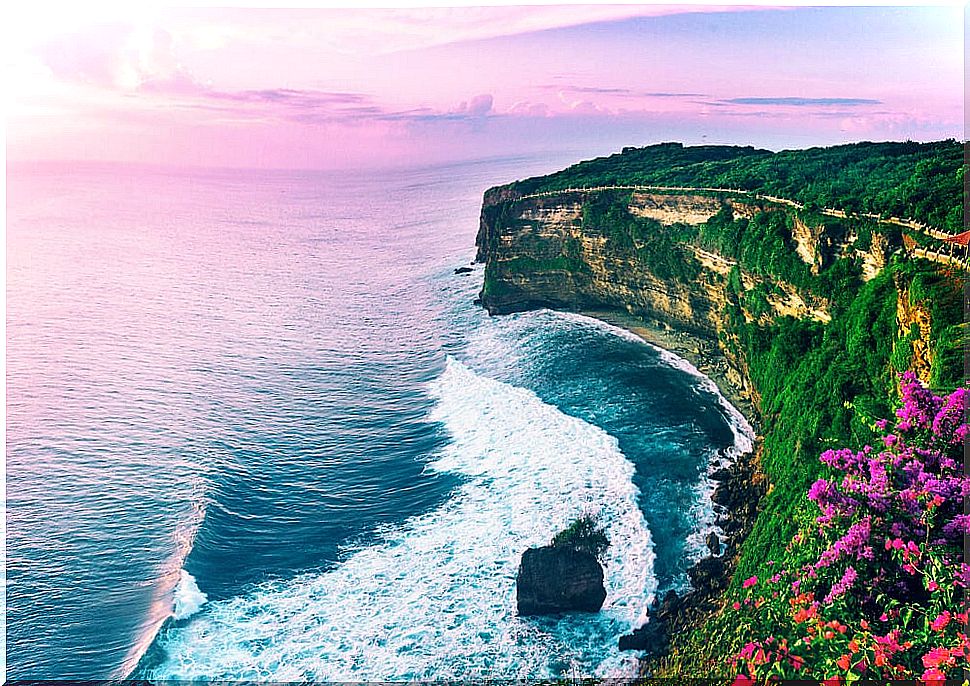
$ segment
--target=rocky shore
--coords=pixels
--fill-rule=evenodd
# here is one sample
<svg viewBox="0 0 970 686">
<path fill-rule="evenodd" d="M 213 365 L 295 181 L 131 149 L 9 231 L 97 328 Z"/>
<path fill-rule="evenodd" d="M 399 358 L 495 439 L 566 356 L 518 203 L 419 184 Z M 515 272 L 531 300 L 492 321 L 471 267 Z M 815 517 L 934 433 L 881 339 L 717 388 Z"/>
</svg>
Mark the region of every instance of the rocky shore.
<svg viewBox="0 0 970 686">
<path fill-rule="evenodd" d="M 714 474 L 717 485 L 712 501 L 724 508 L 724 514 L 719 517 L 718 524 L 725 533 L 725 539 L 716 541 L 716 547 L 712 544 L 712 554 L 696 563 L 688 572 L 692 588 L 682 596 L 671 590 L 662 600 L 658 599 L 648 611 L 649 622 L 630 634 L 620 638 L 619 644 L 620 650 L 640 650 L 645 652 L 641 661 L 641 676 L 650 676 L 651 662 L 665 655 L 669 647 L 669 636 L 687 631 L 700 625 L 704 619 L 721 606 L 721 595 L 728 585 L 736 565 L 739 546 L 750 531 L 759 510 L 759 504 L 766 489 L 766 483 L 760 471 L 760 442 L 752 452 L 742 455 L 730 466 Z"/>
<path fill-rule="evenodd" d="M 723 539 L 709 537 L 708 544 L 711 553 L 688 570 L 692 590 L 681 596 L 671 590 L 663 599 L 657 599 L 648 612 L 649 620 L 647 624 L 620 639 L 620 649 L 644 651 L 641 667 L 641 676 L 650 676 L 650 662 L 666 654 L 670 636 L 696 627 L 710 614 L 719 608 L 721 595 L 726 588 L 736 565 L 739 546 L 751 529 L 767 486 L 760 464 L 761 441 L 756 439 L 754 450 L 738 457 L 732 464 L 710 475 L 717 485 L 711 499 L 721 513 L 716 522 L 724 533 Z M 628 330 L 650 343 L 681 356 L 714 381 L 723 396 L 742 412 L 757 433 L 759 424 L 758 410 L 744 392 L 732 383 L 729 365 L 715 343 L 697 336 L 617 312 L 585 311 L 585 315 Z"/>
</svg>

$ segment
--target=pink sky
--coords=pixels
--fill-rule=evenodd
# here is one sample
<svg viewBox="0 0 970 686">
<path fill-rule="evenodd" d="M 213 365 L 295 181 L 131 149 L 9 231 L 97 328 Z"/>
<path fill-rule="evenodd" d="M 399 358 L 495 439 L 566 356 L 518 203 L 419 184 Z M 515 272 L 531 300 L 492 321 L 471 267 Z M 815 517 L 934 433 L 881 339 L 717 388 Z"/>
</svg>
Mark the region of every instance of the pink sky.
<svg viewBox="0 0 970 686">
<path fill-rule="evenodd" d="M 197 166 L 335 168 L 430 163 L 499 155 L 572 152 L 586 156 L 664 140 L 750 144 L 778 149 L 859 140 L 963 138 L 963 8 L 809 8 L 595 5 L 389 10 L 310 9 L 288 10 L 222 9 L 143 10 L 118 7 L 95 12 L 83 5 L 73 11 L 26 8 L 9 27 L 7 153 L 10 160 L 115 160 Z"/>
</svg>

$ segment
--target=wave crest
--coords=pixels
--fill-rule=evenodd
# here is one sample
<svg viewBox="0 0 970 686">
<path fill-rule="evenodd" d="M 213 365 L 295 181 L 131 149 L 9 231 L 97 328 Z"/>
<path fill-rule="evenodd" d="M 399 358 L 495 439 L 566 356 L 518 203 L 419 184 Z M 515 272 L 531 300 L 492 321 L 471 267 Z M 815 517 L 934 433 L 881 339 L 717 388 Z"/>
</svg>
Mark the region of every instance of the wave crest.
<svg viewBox="0 0 970 686">
<path fill-rule="evenodd" d="M 652 544 L 632 480 L 634 468 L 608 433 L 541 401 L 533 392 L 477 375 L 455 359 L 449 357 L 443 374 L 430 385 L 436 404 L 430 419 L 442 424 L 454 440 L 427 468 L 461 475 L 464 480 L 447 503 L 433 511 L 384 530 L 381 543 L 358 550 L 334 570 L 265 584 L 244 595 L 207 604 L 185 624 L 171 627 L 158 639 L 167 659 L 147 676 L 156 679 L 250 679 L 338 681 L 551 677 L 575 674 L 614 675 L 632 669 L 634 656 L 618 652 L 616 638 L 639 625 L 655 590 Z M 605 561 L 608 597 L 599 615 L 567 615 L 558 619 L 519 618 L 515 614 L 515 577 L 521 553 L 528 547 L 548 543 L 552 536 L 584 511 L 598 514 L 612 542 Z"/>
</svg>

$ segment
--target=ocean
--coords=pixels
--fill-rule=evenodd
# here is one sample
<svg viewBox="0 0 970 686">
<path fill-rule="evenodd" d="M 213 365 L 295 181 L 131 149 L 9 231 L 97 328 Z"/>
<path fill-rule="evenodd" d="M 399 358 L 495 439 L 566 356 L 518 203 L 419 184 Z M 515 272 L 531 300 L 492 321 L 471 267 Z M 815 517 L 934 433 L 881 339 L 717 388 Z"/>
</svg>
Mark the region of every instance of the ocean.
<svg viewBox="0 0 970 686">
<path fill-rule="evenodd" d="M 7 249 L 7 676 L 12 679 L 219 679 L 352 681 L 621 675 L 633 670 L 636 653 L 619 653 L 616 639 L 642 623 L 650 600 L 669 589 L 687 587 L 686 568 L 704 553 L 704 535 L 715 527 L 708 473 L 750 443 L 750 429 L 710 382 L 684 361 L 619 329 L 581 315 L 541 311 L 492 318 L 472 303 L 481 287 L 482 267 L 454 274 L 472 261 L 482 192 L 490 186 L 562 166 L 547 160 L 505 159 L 456 165 L 364 173 L 152 169 L 102 165 L 39 165 L 8 168 Z M 585 513 L 597 515 L 612 542 L 606 556 L 607 600 L 600 614 L 521 619 L 514 614 L 517 558 Z"/>
</svg>

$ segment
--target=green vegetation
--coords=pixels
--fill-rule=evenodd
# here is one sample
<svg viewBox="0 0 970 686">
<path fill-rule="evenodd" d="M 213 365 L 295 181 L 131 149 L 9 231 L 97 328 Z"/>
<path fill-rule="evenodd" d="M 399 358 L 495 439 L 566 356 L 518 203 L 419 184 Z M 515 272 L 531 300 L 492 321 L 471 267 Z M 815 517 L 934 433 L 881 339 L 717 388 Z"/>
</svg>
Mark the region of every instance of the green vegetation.
<svg viewBox="0 0 970 686">
<path fill-rule="evenodd" d="M 566 529 L 556 534 L 551 543 L 553 547 L 569 548 L 591 554 L 599 559 L 611 544 L 604 530 L 593 515 L 584 514 L 571 523 Z"/>
<path fill-rule="evenodd" d="M 654 274 L 660 278 L 677 280 L 686 283 L 696 280 L 702 269 L 694 256 L 681 245 L 695 234 L 692 228 L 683 225 L 665 226 L 654 220 L 633 215 L 627 210 L 631 193 L 605 192 L 593 196 L 583 205 L 583 230 L 590 233 L 599 233 L 606 236 L 608 240 L 621 248 L 635 253 L 637 258 Z"/>
<path fill-rule="evenodd" d="M 850 437 L 864 442 L 873 440 L 870 419 L 887 415 L 894 392 L 895 380 L 889 364 L 896 336 L 896 292 L 890 272 L 884 272 L 854 292 L 843 292 L 839 311 L 829 324 L 789 317 L 780 318 L 767 326 L 744 322 L 738 304 L 730 315 L 749 366 L 751 379 L 761 394 L 762 419 L 765 427 L 762 460 L 763 469 L 773 487 L 763 500 L 763 509 L 743 547 L 734 580 L 765 572 L 766 560 L 779 559 L 809 504 L 803 495 L 809 484 L 819 476 L 818 454 Z"/>
<path fill-rule="evenodd" d="M 671 655 L 660 664 L 657 676 L 829 676 L 890 665 L 872 676 L 919 676 L 920 664 L 947 674 L 949 658 L 970 658 L 970 645 L 956 645 L 946 606 L 953 594 L 926 587 L 926 597 L 892 598 L 892 587 L 910 573 L 905 553 L 890 547 L 874 568 L 865 554 L 850 568 L 833 564 L 831 572 L 820 571 L 820 560 L 848 532 L 858 532 L 859 518 L 843 517 L 838 526 L 819 528 L 820 497 L 807 497 L 814 483 L 835 477 L 833 463 L 819 458 L 847 447 L 860 451 L 892 441 L 881 421 L 902 404 L 900 374 L 908 372 L 902 395 L 937 402 L 918 387 L 913 371 L 937 393 L 954 393 L 965 402 L 963 355 L 970 340 L 970 326 L 962 321 L 966 273 L 893 252 L 885 269 L 865 283 L 855 251 L 868 251 L 879 239 L 892 249 L 907 235 L 920 244 L 934 245 L 924 234 L 866 219 L 841 219 L 821 214 L 821 207 L 915 219 L 951 232 L 963 231 L 963 146 L 952 140 L 933 143 L 869 143 L 777 153 L 751 148 L 663 144 L 584 162 L 553 175 L 518 182 L 510 188 L 523 194 L 572 187 L 612 185 L 656 185 L 735 188 L 788 198 L 806 205 L 801 211 L 786 207 L 737 216 L 727 197 L 720 211 L 702 226 L 668 225 L 629 214 L 630 191 L 604 191 L 583 196 L 583 234 L 603 237 L 613 253 L 661 278 L 687 283 L 721 278 L 728 300 L 720 340 L 742 359 L 759 397 L 762 427 L 761 465 L 769 485 L 750 533 L 739 547 L 737 565 L 727 593 L 731 601 L 694 630 L 674 636 Z M 832 321 L 778 316 L 772 304 L 794 288 L 804 299 L 824 302 Z M 820 244 L 815 264 L 807 265 L 797 253 L 792 231 L 819 230 L 831 246 L 852 245 L 847 251 Z M 820 634 L 851 632 L 845 639 L 803 649 L 805 621 L 788 609 L 815 613 Z M 693 254 L 697 248 L 715 252 L 737 263 L 724 278 L 702 268 Z M 798 582 L 819 592 L 812 601 L 794 587 L 762 589 L 783 568 L 793 575 L 815 570 Z M 878 604 L 896 606 L 898 623 L 868 628 L 879 616 L 864 590 L 880 588 Z M 520 263 L 517 268 L 533 270 L 584 262 L 577 244 L 547 264 Z M 935 567 L 920 573 L 940 588 L 951 579 Z M 917 516 L 932 519 L 937 503 L 927 495 Z M 914 452 L 933 447 L 922 434 L 910 436 Z M 515 222 L 514 201 L 492 210 Z M 901 484 L 910 474 L 896 464 L 886 467 Z M 893 523 L 874 510 L 865 515 L 892 530 Z M 875 475 L 838 466 L 859 482 Z M 922 560 L 941 560 L 951 553 L 927 550 Z M 578 522 L 557 537 L 567 540 L 584 526 Z M 910 636 L 911 650 L 890 635 Z M 928 531 L 944 522 L 917 523 Z M 970 566 L 959 579 L 970 584 Z M 912 539 L 917 548 L 935 543 Z M 909 498 L 904 488 L 892 497 Z M 928 466 L 938 478 L 942 467 Z"/>
<path fill-rule="evenodd" d="M 809 207 L 843 209 L 849 212 L 875 213 L 888 217 L 912 218 L 952 232 L 961 231 L 963 226 L 964 149 L 955 139 L 931 143 L 861 143 L 831 147 L 773 152 L 750 147 L 706 146 L 685 147 L 678 143 L 667 143 L 641 148 L 626 148 L 620 153 L 580 163 L 555 174 L 516 182 L 511 188 L 524 194 L 573 187 L 611 185 L 658 185 L 712 187 L 745 190 L 793 199 Z"/>
<path fill-rule="evenodd" d="M 968 433 L 966 421 L 970 393 L 963 387 L 945 396 L 935 395 L 910 372 L 902 375 L 896 421 L 874 421 L 875 442 L 825 450 L 817 460 L 823 475 L 808 488 L 809 509 L 797 521 L 798 532 L 762 574 L 738 575 L 722 610 L 701 629 L 683 638 L 661 667 L 661 673 L 681 677 L 685 672 L 735 676 L 735 684 L 754 684 L 754 680 L 827 679 L 826 683 L 920 678 L 938 683 L 960 676 L 970 657 L 966 590 L 970 584 L 970 566 L 961 561 L 965 536 L 970 534 L 970 515 L 962 514 L 970 479 L 962 468 L 963 447 Z"/>
</svg>

